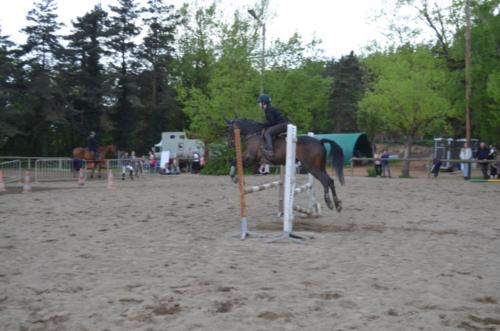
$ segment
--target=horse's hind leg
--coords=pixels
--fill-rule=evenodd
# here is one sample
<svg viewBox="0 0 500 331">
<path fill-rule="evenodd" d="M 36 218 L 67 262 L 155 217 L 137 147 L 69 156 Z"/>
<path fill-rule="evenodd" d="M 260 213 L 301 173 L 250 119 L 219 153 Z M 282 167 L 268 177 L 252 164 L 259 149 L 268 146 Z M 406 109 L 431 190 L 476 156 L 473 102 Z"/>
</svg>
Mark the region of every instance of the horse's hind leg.
<svg viewBox="0 0 500 331">
<path fill-rule="evenodd" d="M 335 205 L 335 208 L 339 213 L 342 209 L 342 205 L 341 201 L 337 197 L 333 179 L 324 171 L 317 169 L 306 169 L 317 179 L 318 179 L 323 186 L 324 190 L 324 199 L 329 209 L 333 210 Z M 330 189 L 332 191 L 333 199 L 333 204 L 329 194 Z"/>
<path fill-rule="evenodd" d="M 325 172 L 325 176 L 327 176 L 329 186 L 332 191 L 333 198 L 335 205 L 336 210 L 339 212 L 342 210 L 342 203 L 340 199 L 337 196 L 334 184 L 334 180 L 329 176 Z"/>
</svg>

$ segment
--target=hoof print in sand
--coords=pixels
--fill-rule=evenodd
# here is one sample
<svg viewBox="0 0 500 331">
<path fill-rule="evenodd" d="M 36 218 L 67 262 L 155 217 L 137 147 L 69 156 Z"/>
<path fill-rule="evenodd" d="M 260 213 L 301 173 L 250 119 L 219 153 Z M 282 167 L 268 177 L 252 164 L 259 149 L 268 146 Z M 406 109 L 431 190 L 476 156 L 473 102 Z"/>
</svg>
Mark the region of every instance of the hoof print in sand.
<svg viewBox="0 0 500 331">
<path fill-rule="evenodd" d="M 174 315 L 180 312 L 181 308 L 179 304 L 170 305 L 166 304 L 161 304 L 153 309 L 153 314 L 158 316 L 169 315 Z"/>
<path fill-rule="evenodd" d="M 234 305 L 231 301 L 225 301 L 223 302 L 217 302 L 214 304 L 216 313 L 227 313 L 231 311 L 233 309 Z"/>
<path fill-rule="evenodd" d="M 268 312 L 263 312 L 258 315 L 257 317 L 270 321 L 272 321 L 280 319 L 284 319 L 284 321 L 289 322 L 293 316 L 293 314 L 289 313 L 278 313 L 267 311 Z"/>
</svg>

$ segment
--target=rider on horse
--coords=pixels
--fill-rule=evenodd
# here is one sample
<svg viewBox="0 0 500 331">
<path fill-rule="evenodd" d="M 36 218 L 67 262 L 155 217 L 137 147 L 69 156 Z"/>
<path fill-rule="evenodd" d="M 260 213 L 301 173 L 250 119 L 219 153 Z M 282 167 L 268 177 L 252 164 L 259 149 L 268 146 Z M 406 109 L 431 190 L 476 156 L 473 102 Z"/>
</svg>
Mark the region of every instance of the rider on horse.
<svg viewBox="0 0 500 331">
<path fill-rule="evenodd" d="M 96 137 L 96 133 L 93 131 L 91 131 L 88 138 L 87 139 L 87 149 L 92 152 L 94 153 L 94 160 L 97 160 L 98 158 L 98 143 Z"/>
<path fill-rule="evenodd" d="M 264 124 L 265 130 L 264 134 L 265 142 L 265 146 L 262 151 L 265 157 L 272 160 L 274 158 L 273 143 L 273 138 L 279 134 L 287 131 L 287 124 L 290 123 L 289 119 L 283 114 L 278 110 L 271 105 L 271 98 L 267 95 L 259 95 L 258 101 L 260 104 L 261 108 L 265 111 L 266 121 Z"/>
</svg>

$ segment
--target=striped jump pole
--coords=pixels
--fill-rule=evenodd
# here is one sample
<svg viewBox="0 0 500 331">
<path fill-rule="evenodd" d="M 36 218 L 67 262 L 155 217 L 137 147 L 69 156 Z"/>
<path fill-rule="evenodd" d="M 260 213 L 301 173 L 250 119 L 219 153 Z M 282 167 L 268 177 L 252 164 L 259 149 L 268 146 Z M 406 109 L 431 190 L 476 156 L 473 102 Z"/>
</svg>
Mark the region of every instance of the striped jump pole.
<svg viewBox="0 0 500 331">
<path fill-rule="evenodd" d="M 237 127 L 234 132 L 235 140 L 236 157 L 238 181 L 240 197 L 240 212 L 241 220 L 240 225 L 241 231 L 241 235 L 240 239 L 242 240 L 246 239 L 249 235 L 248 230 L 247 211 L 245 197 L 245 188 L 243 167 L 241 147 L 241 138 L 240 131 Z"/>
<path fill-rule="evenodd" d="M 281 181 L 276 181 L 272 182 L 266 183 L 260 185 L 254 186 L 245 187 L 244 190 L 245 193 L 248 194 L 261 191 L 272 188 L 277 187 L 278 187 L 281 185 Z"/>
</svg>

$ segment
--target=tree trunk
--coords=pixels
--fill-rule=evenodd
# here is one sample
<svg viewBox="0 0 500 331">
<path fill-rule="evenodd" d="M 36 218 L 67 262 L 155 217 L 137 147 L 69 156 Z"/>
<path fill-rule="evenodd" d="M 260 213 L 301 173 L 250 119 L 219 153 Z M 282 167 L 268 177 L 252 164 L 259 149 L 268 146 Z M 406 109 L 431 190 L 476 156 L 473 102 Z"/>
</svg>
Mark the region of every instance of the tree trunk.
<svg viewBox="0 0 500 331">
<path fill-rule="evenodd" d="M 414 140 L 412 136 L 408 137 L 405 144 L 404 157 L 405 161 L 403 161 L 402 176 L 403 177 L 409 177 L 410 175 L 410 161 L 406 160 L 407 159 L 411 156 L 411 149 L 413 144 L 413 140 Z"/>
</svg>

